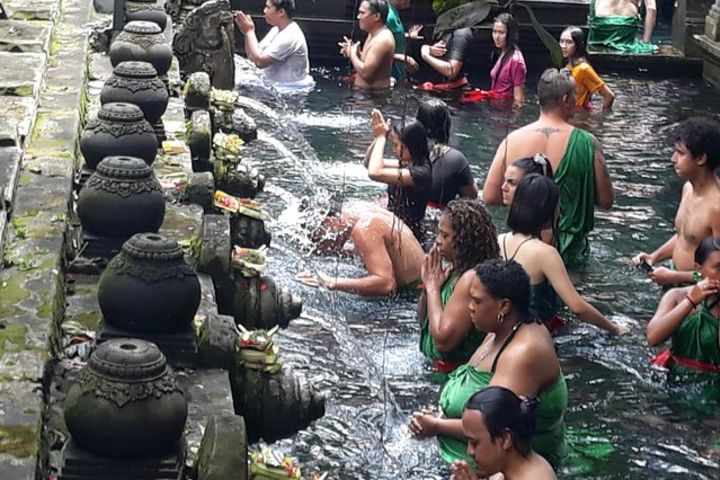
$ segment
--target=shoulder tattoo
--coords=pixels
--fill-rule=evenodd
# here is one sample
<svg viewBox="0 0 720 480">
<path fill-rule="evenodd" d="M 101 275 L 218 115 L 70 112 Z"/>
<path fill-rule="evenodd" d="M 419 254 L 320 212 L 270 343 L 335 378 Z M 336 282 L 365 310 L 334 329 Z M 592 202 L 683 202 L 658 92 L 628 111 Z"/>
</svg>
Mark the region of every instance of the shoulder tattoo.
<svg viewBox="0 0 720 480">
<path fill-rule="evenodd" d="M 547 137 L 549 138 L 549 136 L 555 133 L 557 133 L 561 131 L 560 129 L 552 127 L 541 127 L 534 130 L 537 132 L 543 134 Z"/>
</svg>

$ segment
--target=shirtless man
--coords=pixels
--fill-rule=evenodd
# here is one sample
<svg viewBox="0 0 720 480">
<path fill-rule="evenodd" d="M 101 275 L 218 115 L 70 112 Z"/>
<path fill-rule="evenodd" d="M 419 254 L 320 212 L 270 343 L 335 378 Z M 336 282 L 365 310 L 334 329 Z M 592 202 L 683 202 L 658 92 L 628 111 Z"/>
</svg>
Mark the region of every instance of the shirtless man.
<svg viewBox="0 0 720 480">
<path fill-rule="evenodd" d="M 655 50 L 655 46 L 649 45 L 656 22 L 657 12 L 656 0 L 592 0 L 593 4 L 591 8 L 590 19 L 590 31 L 587 43 L 591 45 L 613 48 L 634 53 L 648 53 Z M 644 1 L 646 10 L 642 40 L 643 44 L 635 41 L 639 24 L 641 1 Z"/>
<path fill-rule="evenodd" d="M 661 285 L 693 283 L 694 252 L 703 240 L 709 236 L 720 236 L 720 182 L 715 172 L 720 166 L 720 123 L 710 119 L 695 117 L 682 122 L 675 131 L 675 143 L 672 161 L 676 174 L 686 182 L 683 188 L 681 201 L 675 219 L 677 233 L 651 254 L 641 253 L 632 258 L 632 263 L 637 266 L 644 262 L 651 266 L 668 258 L 672 258 L 674 270 L 661 266 L 649 270 L 650 277 L 657 283 Z"/>
<path fill-rule="evenodd" d="M 566 265 L 584 261 L 588 253 L 587 234 L 594 228 L 594 204 L 607 210 L 614 203 L 614 194 L 601 146 L 597 139 L 590 133 L 570 125 L 567 121 L 574 111 L 575 93 L 574 82 L 569 72 L 549 68 L 542 75 L 538 85 L 538 94 L 540 106 L 540 116 L 538 120 L 509 134 L 499 147 L 493 160 L 484 185 L 483 198 L 486 205 L 502 205 L 502 186 L 507 166 L 520 158 L 531 157 L 540 152 L 547 156 L 555 173 L 554 178 L 560 189 L 560 212 L 558 224 L 558 249 Z"/>
<path fill-rule="evenodd" d="M 391 86 L 390 82 L 395 46 L 395 41 L 392 34 L 385 24 L 389 10 L 386 0 L 363 0 L 359 7 L 357 17 L 361 30 L 369 33 L 361 51 L 358 43 L 346 37 L 337 44 L 341 47 L 340 52 L 345 57 L 349 58 L 357 74 L 354 80 L 354 87 L 368 89 L 385 89 Z"/>
<path fill-rule="evenodd" d="M 309 272 L 301 272 L 296 279 L 309 286 L 323 285 L 328 288 L 368 296 L 392 295 L 397 289 L 418 281 L 421 276 L 421 268 L 425 255 L 413 232 L 400 220 L 390 212 L 378 206 L 364 202 L 357 202 L 345 207 L 339 215 L 330 214 L 313 234 L 313 240 L 317 242 L 317 250 L 326 253 L 336 254 L 341 251 L 348 240 L 352 240 L 356 252 L 361 258 L 368 272 L 367 276 L 360 278 L 336 278 L 318 271 L 319 279 Z"/>
</svg>

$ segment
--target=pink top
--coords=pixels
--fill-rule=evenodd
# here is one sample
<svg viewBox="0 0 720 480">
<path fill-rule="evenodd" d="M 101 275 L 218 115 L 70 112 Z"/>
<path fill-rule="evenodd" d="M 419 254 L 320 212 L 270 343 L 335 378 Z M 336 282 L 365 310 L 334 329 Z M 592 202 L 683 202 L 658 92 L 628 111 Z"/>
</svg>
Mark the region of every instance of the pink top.
<svg viewBox="0 0 720 480">
<path fill-rule="evenodd" d="M 498 74 L 498 69 L 500 64 L 501 58 L 499 58 L 490 73 L 491 79 L 491 90 L 495 91 L 501 94 L 505 94 L 512 96 L 514 87 L 525 84 L 527 71 L 524 58 L 520 50 L 515 49 L 514 53 L 505 63 Z"/>
</svg>

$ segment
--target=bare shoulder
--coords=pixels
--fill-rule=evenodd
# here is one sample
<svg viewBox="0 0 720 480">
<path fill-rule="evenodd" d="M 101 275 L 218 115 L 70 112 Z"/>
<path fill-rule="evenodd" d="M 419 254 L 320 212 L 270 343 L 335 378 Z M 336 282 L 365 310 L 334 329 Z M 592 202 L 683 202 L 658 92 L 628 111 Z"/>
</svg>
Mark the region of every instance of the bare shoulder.
<svg viewBox="0 0 720 480">
<path fill-rule="evenodd" d="M 503 363 L 514 371 L 527 371 L 537 375 L 540 383 L 544 385 L 556 379 L 559 372 L 557 358 L 553 342 L 545 326 L 537 323 L 530 323 L 522 326 L 511 343 L 503 354 Z"/>
</svg>

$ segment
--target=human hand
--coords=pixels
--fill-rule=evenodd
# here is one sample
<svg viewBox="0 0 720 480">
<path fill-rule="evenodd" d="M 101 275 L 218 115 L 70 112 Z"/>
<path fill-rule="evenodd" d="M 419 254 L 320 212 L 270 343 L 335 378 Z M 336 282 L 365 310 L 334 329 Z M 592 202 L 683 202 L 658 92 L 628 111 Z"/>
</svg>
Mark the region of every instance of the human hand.
<svg viewBox="0 0 720 480">
<path fill-rule="evenodd" d="M 359 46 L 359 42 L 354 42 L 348 37 L 344 36 L 342 41 L 337 43 L 340 47 L 340 51 L 341 55 L 345 56 L 346 58 L 351 56 L 352 51 L 354 50 L 356 51 Z"/>
<path fill-rule="evenodd" d="M 704 278 L 696 283 L 690 290 L 687 295 L 694 305 L 699 305 L 700 303 L 708 298 L 718 294 L 720 283 L 719 281 L 707 278 Z"/>
<path fill-rule="evenodd" d="M 470 466 L 466 461 L 455 461 L 451 467 L 452 474 L 449 480 L 478 480 L 478 478 L 473 470 Z"/>
<path fill-rule="evenodd" d="M 422 25 L 414 25 L 409 28 L 407 35 L 408 38 L 415 40 L 422 40 L 425 38 L 419 34 L 423 27 Z"/>
<path fill-rule="evenodd" d="M 437 246 L 433 246 L 425 257 L 421 270 L 421 275 L 423 283 L 427 292 L 434 291 L 439 291 L 447 280 L 452 270 L 452 265 L 448 264 L 443 270 L 442 263 L 442 258 Z"/>
<path fill-rule="evenodd" d="M 385 120 L 380 110 L 378 109 L 373 109 L 371 113 L 371 127 L 375 138 L 381 137 L 386 138 L 390 131 L 390 120 Z"/>
<path fill-rule="evenodd" d="M 655 267 L 652 271 L 648 273 L 649 277 L 656 283 L 659 285 L 667 285 L 671 284 L 676 283 L 675 274 L 676 272 L 668 268 L 664 267 Z"/>
<path fill-rule="evenodd" d="M 429 54 L 434 57 L 443 57 L 447 53 L 447 49 L 446 45 L 444 41 L 440 41 L 429 47 Z"/>
<path fill-rule="evenodd" d="M 615 322 L 616 330 L 614 333 L 616 335 L 622 335 L 630 332 L 630 326 L 628 325 L 616 323 Z"/>
<path fill-rule="evenodd" d="M 243 34 L 244 35 L 251 31 L 254 31 L 255 27 L 254 22 L 251 17 L 240 10 L 235 12 L 234 17 L 235 22 L 238 27 Z"/>
<path fill-rule="evenodd" d="M 644 252 L 642 252 L 631 258 L 631 264 L 635 267 L 637 267 L 644 262 L 651 266 L 653 265 L 652 255 Z"/>
<path fill-rule="evenodd" d="M 308 269 L 297 274 L 296 280 L 307 286 L 318 288 L 317 287 L 323 286 L 329 289 L 334 289 L 336 284 L 336 280 L 332 277 L 320 271 L 317 271 L 317 276 L 310 271 Z"/>
<path fill-rule="evenodd" d="M 405 56 L 405 66 L 407 70 L 410 74 L 414 74 L 418 72 L 420 67 L 414 58 L 410 56 Z"/>
<path fill-rule="evenodd" d="M 426 438 L 438 435 L 438 419 L 431 410 L 424 410 L 413 412 L 410 422 L 409 428 L 415 437 Z"/>
</svg>

